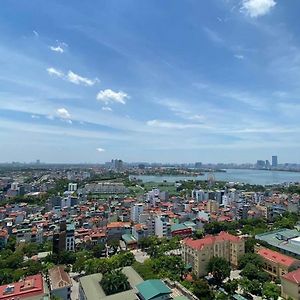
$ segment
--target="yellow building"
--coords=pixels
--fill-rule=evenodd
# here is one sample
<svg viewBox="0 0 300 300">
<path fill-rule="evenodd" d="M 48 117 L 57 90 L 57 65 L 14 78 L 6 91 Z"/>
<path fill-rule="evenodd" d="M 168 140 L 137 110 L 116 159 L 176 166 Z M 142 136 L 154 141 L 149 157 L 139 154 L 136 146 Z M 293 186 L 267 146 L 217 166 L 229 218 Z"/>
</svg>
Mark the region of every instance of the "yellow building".
<svg viewBox="0 0 300 300">
<path fill-rule="evenodd" d="M 293 269 L 296 269 L 300 267 L 300 261 L 296 259 L 272 250 L 264 248 L 261 248 L 257 250 L 257 254 L 262 258 L 264 263 L 263 268 L 267 273 L 271 275 L 272 279 L 273 280 L 278 279 L 282 276 L 286 274 Z"/>
<path fill-rule="evenodd" d="M 296 270 L 286 274 L 281 277 L 281 295 L 284 299 L 288 299 L 299 300 L 300 298 L 300 269 Z"/>
<path fill-rule="evenodd" d="M 208 200 L 206 206 L 206 208 L 207 212 L 212 213 L 214 213 L 218 211 L 219 207 L 219 205 L 217 201 L 213 200 Z"/>
<path fill-rule="evenodd" d="M 222 232 L 215 236 L 207 236 L 201 239 L 195 240 L 188 238 L 183 241 L 182 246 L 182 250 L 184 263 L 191 266 L 194 273 L 199 277 L 207 275 L 207 267 L 209 260 L 213 257 L 221 257 L 228 261 L 233 267 L 237 267 L 238 263 L 238 259 L 245 253 L 245 244 L 244 239 L 230 234 L 226 232 Z"/>
</svg>

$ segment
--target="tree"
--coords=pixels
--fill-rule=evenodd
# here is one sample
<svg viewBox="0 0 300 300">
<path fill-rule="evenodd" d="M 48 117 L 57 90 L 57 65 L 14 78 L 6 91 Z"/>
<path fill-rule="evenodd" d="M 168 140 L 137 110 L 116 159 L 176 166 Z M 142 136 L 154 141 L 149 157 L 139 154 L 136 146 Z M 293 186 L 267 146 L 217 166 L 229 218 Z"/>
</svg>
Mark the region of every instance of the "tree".
<svg viewBox="0 0 300 300">
<path fill-rule="evenodd" d="M 106 249 L 105 245 L 101 243 L 102 244 L 99 244 L 95 245 L 92 249 L 92 253 L 94 257 L 98 258 L 102 257 L 102 254 L 105 249 Z"/>
<path fill-rule="evenodd" d="M 104 291 L 107 296 L 110 295 L 122 292 L 127 290 L 130 289 L 130 285 L 127 279 L 127 278 L 128 277 L 119 270 L 114 270 L 104 275 L 100 283 Z"/>
<path fill-rule="evenodd" d="M 224 279 L 230 276 L 230 264 L 224 259 L 220 257 L 213 257 L 213 259 L 212 257 L 208 263 L 207 270 L 207 271 L 213 274 L 213 276 L 217 284 L 221 284 Z"/>
<path fill-rule="evenodd" d="M 269 280 L 270 279 L 268 274 L 264 271 L 260 270 L 257 266 L 251 263 L 247 263 L 246 265 L 240 274 L 240 275 L 245 277 L 250 280 L 255 280 L 255 279 L 261 282 L 265 282 Z"/>
<path fill-rule="evenodd" d="M 224 285 L 224 288 L 227 293 L 231 295 L 233 295 L 238 288 L 238 280 L 236 279 L 235 279 L 227 281 Z"/>
<path fill-rule="evenodd" d="M 258 254 L 254 253 L 246 253 L 241 257 L 240 258 L 238 264 L 239 265 L 239 269 L 243 269 L 249 263 L 253 264 L 254 265 L 259 268 L 261 268 L 263 264 L 263 260 L 262 259 Z"/>
<path fill-rule="evenodd" d="M 251 238 L 247 238 L 245 242 L 245 252 L 248 253 L 253 253 L 254 251 L 254 247 L 257 242 L 255 238 L 249 237 Z"/>
<path fill-rule="evenodd" d="M 206 300 L 212 299 L 212 291 L 211 291 L 209 286 L 207 282 L 201 279 L 197 279 L 194 283 L 193 281 L 192 290 L 193 294 L 200 299 Z"/>
<path fill-rule="evenodd" d="M 277 300 L 280 295 L 280 288 L 275 284 L 270 282 L 266 282 L 263 286 L 263 296 L 267 299 L 273 300 Z"/>
</svg>

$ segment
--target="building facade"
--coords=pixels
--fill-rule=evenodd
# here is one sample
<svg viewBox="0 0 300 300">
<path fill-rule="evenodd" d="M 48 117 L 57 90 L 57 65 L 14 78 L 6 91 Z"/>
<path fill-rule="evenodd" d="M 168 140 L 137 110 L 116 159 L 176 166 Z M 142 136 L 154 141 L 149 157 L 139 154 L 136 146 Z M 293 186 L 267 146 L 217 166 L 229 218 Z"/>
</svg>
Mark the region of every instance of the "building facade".
<svg viewBox="0 0 300 300">
<path fill-rule="evenodd" d="M 207 236 L 201 239 L 195 240 L 188 238 L 183 240 L 182 247 L 182 251 L 184 263 L 191 266 L 194 273 L 199 277 L 207 275 L 207 267 L 209 260 L 213 257 L 221 257 L 228 261 L 233 267 L 237 267 L 239 258 L 245 253 L 245 243 L 243 238 L 237 237 L 230 234 L 226 232 L 222 232 L 215 236 Z"/>
</svg>

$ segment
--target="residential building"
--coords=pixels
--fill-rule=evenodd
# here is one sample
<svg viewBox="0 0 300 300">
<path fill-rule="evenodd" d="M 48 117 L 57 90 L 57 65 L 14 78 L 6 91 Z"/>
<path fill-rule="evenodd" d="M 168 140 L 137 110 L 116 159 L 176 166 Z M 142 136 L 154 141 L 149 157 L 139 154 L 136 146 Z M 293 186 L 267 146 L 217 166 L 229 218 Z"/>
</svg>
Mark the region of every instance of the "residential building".
<svg viewBox="0 0 300 300">
<path fill-rule="evenodd" d="M 206 269 L 209 261 L 212 257 L 221 257 L 227 260 L 233 267 L 237 267 L 239 258 L 245 253 L 245 243 L 243 238 L 232 235 L 226 232 L 221 232 L 215 236 L 208 235 L 201 239 L 195 240 L 188 238 L 184 239 L 182 245 L 182 250 L 184 263 L 191 266 L 194 273 L 199 277 L 205 276 L 207 273 Z"/>
<path fill-rule="evenodd" d="M 76 191 L 78 186 L 77 183 L 69 183 L 68 186 L 68 191 L 71 192 L 75 192 Z"/>
<path fill-rule="evenodd" d="M 0 250 L 2 249 L 6 246 L 8 239 L 8 231 L 5 229 L 0 229 Z"/>
<path fill-rule="evenodd" d="M 134 238 L 138 241 L 142 238 L 148 237 L 149 233 L 148 231 L 148 227 L 146 225 L 142 224 L 135 224 L 132 228 L 132 234 Z"/>
<path fill-rule="evenodd" d="M 131 208 L 131 221 L 135 223 L 139 223 L 139 216 L 143 213 L 144 209 L 144 205 L 141 203 L 138 203 L 134 204 Z"/>
<path fill-rule="evenodd" d="M 122 235 L 125 234 L 131 234 L 132 232 L 131 224 L 128 222 L 112 222 L 108 224 L 107 225 L 107 238 L 116 239 L 121 239 Z"/>
<path fill-rule="evenodd" d="M 207 212 L 212 213 L 216 212 L 219 208 L 219 203 L 217 201 L 213 200 L 208 200 L 206 206 L 206 208 Z"/>
<path fill-rule="evenodd" d="M 288 299 L 299 300 L 300 298 L 300 269 L 296 270 L 286 274 L 281 277 L 281 295 L 284 299 Z"/>
<path fill-rule="evenodd" d="M 73 224 L 67 224 L 66 231 L 66 251 L 75 251 L 75 225 Z"/>
<path fill-rule="evenodd" d="M 271 275 L 272 279 L 273 280 L 278 279 L 282 276 L 286 274 L 293 269 L 296 269 L 300 267 L 300 261 L 296 259 L 272 250 L 265 248 L 261 248 L 257 250 L 257 254 L 262 258 L 263 262 L 264 263 L 263 268 L 267 273 Z"/>
<path fill-rule="evenodd" d="M 64 271 L 64 266 L 56 266 L 54 267 L 48 271 L 49 277 L 49 287 L 51 295 L 51 296 L 55 296 L 63 300 L 70 300 L 71 298 L 71 292 L 72 282 L 70 277 L 68 273 Z"/>
<path fill-rule="evenodd" d="M 47 287 L 44 283 L 43 278 L 41 274 L 36 274 L 38 275 L 29 276 L 20 281 L 5 285 L 0 286 L 0 300 L 24 299 L 33 300 L 38 300 L 43 299 L 43 297 L 48 295 Z"/>
<path fill-rule="evenodd" d="M 152 280 L 147 280 L 137 285 L 136 288 L 138 292 L 138 295 L 141 300 L 163 300 L 172 299 L 171 296 L 172 290 L 162 281 L 158 279 L 154 279 Z"/>
<path fill-rule="evenodd" d="M 191 235 L 193 231 L 192 228 L 187 226 L 183 223 L 181 224 L 173 224 L 171 227 L 171 233 L 172 237 L 177 236 L 182 237 L 186 237 Z"/>
<path fill-rule="evenodd" d="M 64 221 L 62 221 L 59 226 L 59 228 L 56 228 L 56 229 L 53 234 L 53 253 L 58 254 L 63 251 L 66 250 L 66 222 Z"/>
<path fill-rule="evenodd" d="M 169 223 L 169 219 L 167 215 L 156 215 L 155 218 L 155 235 L 159 237 L 170 237 L 171 235 L 171 224 Z"/>
</svg>

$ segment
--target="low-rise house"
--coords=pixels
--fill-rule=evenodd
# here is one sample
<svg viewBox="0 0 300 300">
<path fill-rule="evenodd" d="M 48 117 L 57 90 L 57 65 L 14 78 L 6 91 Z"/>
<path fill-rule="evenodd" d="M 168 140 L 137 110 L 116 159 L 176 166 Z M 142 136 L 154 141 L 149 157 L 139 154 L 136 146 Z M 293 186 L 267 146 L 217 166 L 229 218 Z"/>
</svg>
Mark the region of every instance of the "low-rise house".
<svg viewBox="0 0 300 300">
<path fill-rule="evenodd" d="M 24 299 L 33 300 L 38 300 L 43 299 L 43 297 L 48 295 L 48 291 L 47 287 L 44 282 L 43 278 L 41 274 L 36 274 L 38 275 L 29 276 L 22 280 L 18 282 L 16 282 L 5 285 L 0 286 L 0 300 Z"/>
<path fill-rule="evenodd" d="M 288 299 L 299 300 L 300 298 L 300 269 L 296 270 L 286 274 L 281 277 L 281 295 L 284 299 Z"/>
<path fill-rule="evenodd" d="M 64 271 L 64 266 L 56 266 L 53 268 L 48 270 L 49 278 L 49 286 L 50 292 L 52 296 L 56 296 L 61 299 L 64 300 L 70 300 L 71 298 L 71 292 L 72 282 L 70 277 L 68 273 Z"/>
<path fill-rule="evenodd" d="M 172 299 L 171 297 L 172 291 L 163 281 L 156 279 L 152 280 L 148 280 L 141 283 L 136 286 L 136 288 L 138 291 L 138 295 L 141 300 L 165 300 Z"/>
<path fill-rule="evenodd" d="M 192 233 L 192 228 L 187 226 L 184 224 L 173 224 L 171 227 L 171 233 L 172 237 L 177 236 L 182 237 L 186 237 L 191 235 Z"/>
</svg>

